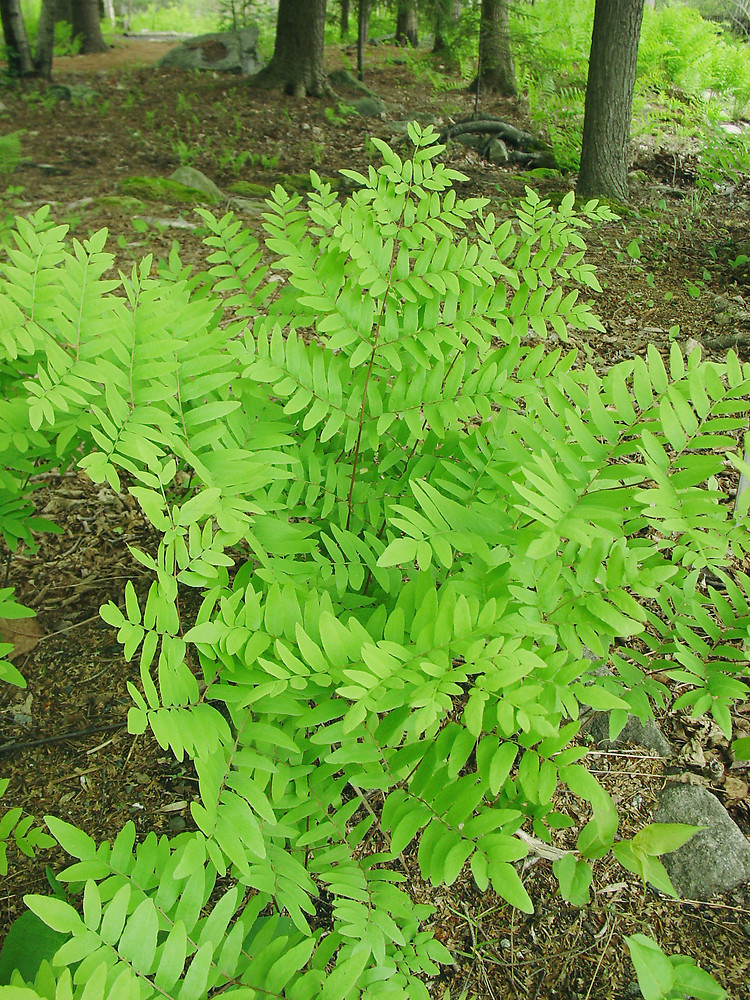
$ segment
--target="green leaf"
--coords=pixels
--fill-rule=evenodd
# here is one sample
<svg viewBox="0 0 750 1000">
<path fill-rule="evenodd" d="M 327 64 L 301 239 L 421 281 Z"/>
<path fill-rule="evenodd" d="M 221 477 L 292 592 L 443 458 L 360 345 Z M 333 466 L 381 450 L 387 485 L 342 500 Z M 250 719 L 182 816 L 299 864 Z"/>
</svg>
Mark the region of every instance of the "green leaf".
<svg viewBox="0 0 750 1000">
<path fill-rule="evenodd" d="M 343 960 L 339 959 L 333 971 L 325 979 L 320 995 L 320 1000 L 343 1000 L 358 983 L 370 956 L 370 949 L 364 946 L 355 947 L 352 954 Z"/>
<path fill-rule="evenodd" d="M 72 906 L 61 900 L 51 897 L 36 895 L 26 895 L 23 899 L 27 906 L 49 927 L 62 934 L 78 932 L 82 926 L 81 918 Z"/>
<path fill-rule="evenodd" d="M 697 1000 L 725 1000 L 730 995 L 716 981 L 711 975 L 695 964 L 693 960 L 682 956 L 673 956 L 672 960 L 675 972 L 675 980 L 674 987 L 688 996 L 693 997 Z"/>
<path fill-rule="evenodd" d="M 53 816 L 45 816 L 45 822 L 51 833 L 62 847 L 71 855 L 81 860 L 93 860 L 96 856 L 96 844 L 90 836 L 75 826 Z"/>
<path fill-rule="evenodd" d="M 393 540 L 386 548 L 377 561 L 378 567 L 388 567 L 412 562 L 416 559 L 419 542 L 416 539 L 408 537 L 402 537 Z"/>
<path fill-rule="evenodd" d="M 652 823 L 645 827 L 634 836 L 632 840 L 633 849 L 651 856 L 655 856 L 676 851 L 691 839 L 702 827 L 676 823 L 667 824 L 659 823 Z"/>
<path fill-rule="evenodd" d="M 589 889 L 593 874 L 590 865 L 581 859 L 577 859 L 573 853 L 569 853 L 553 861 L 553 871 L 558 880 L 563 898 L 577 906 L 586 906 L 589 901 Z"/>
<path fill-rule="evenodd" d="M 534 913 L 534 906 L 514 867 L 507 862 L 489 863 L 489 875 L 495 892 L 512 905 L 523 912 Z"/>
<path fill-rule="evenodd" d="M 636 972 L 639 986 L 645 1000 L 667 1000 L 675 984 L 675 970 L 667 957 L 655 942 L 640 933 L 625 938 Z"/>
<path fill-rule="evenodd" d="M 13 921 L 5 937 L 0 954 L 0 985 L 10 984 L 12 974 L 16 969 L 26 982 L 34 982 L 40 965 L 44 961 L 51 961 L 53 956 L 68 938 L 68 934 L 54 930 L 44 922 L 33 912 L 26 910 Z"/>
</svg>

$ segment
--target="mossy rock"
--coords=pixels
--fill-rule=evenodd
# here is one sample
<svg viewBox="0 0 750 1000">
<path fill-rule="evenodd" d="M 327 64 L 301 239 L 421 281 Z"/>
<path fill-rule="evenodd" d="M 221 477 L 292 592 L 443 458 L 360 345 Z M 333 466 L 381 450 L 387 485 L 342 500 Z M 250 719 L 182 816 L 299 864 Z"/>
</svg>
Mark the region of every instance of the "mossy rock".
<svg viewBox="0 0 750 1000">
<path fill-rule="evenodd" d="M 539 179 L 561 179 L 562 175 L 560 170 L 548 167 L 538 167 L 525 172 L 524 176 L 527 177 Z"/>
<path fill-rule="evenodd" d="M 355 77 L 348 71 L 344 69 L 337 69 L 329 73 L 329 79 L 334 89 L 350 93 L 357 93 L 364 94 L 368 96 L 375 96 L 373 91 Z"/>
<path fill-rule="evenodd" d="M 242 197 L 252 199 L 252 198 L 263 199 L 268 198 L 272 191 L 272 187 L 267 184 L 264 184 L 242 180 L 239 180 L 232 183 L 229 187 L 230 191 Z"/>
<path fill-rule="evenodd" d="M 106 195 L 96 198 L 96 204 L 100 207 L 110 209 L 116 209 L 132 215 L 142 210 L 144 205 L 142 200 L 130 195 Z"/>
<path fill-rule="evenodd" d="M 119 181 L 117 187 L 122 194 L 131 196 L 145 201 L 192 205 L 201 204 L 217 204 L 219 199 L 173 180 L 161 177 L 142 177 L 136 176 Z"/>
</svg>

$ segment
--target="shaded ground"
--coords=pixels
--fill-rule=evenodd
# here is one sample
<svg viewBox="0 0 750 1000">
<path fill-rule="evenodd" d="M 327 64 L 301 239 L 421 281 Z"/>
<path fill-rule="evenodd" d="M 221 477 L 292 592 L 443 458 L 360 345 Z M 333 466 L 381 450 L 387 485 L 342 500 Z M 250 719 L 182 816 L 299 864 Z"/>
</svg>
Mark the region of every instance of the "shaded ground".
<svg viewBox="0 0 750 1000">
<path fill-rule="evenodd" d="M 150 65 L 168 45 L 127 41 L 108 54 L 57 60 L 55 82 L 86 85 L 74 100 L 56 101 L 35 83 L 0 93 L 2 133 L 23 129 L 22 160 L 11 177 L 0 211 L 27 213 L 44 203 L 81 238 L 105 225 L 122 270 L 149 251 L 164 258 L 177 238 L 184 261 L 200 266 L 205 256 L 193 207 L 125 198 L 118 186 L 133 176 L 166 176 L 184 162 L 204 171 L 225 191 L 238 181 L 270 186 L 281 176 L 316 171 L 334 178 L 341 167 L 363 169 L 370 161 L 369 135 L 401 143 L 392 122 L 421 113 L 444 123 L 472 113 L 474 98 L 456 89 L 439 93 L 413 75 L 400 50 L 380 48 L 367 82 L 390 106 L 386 119 L 351 118 L 332 101 L 294 100 L 278 94 L 253 92 L 242 79 L 159 70 Z M 191 823 L 188 804 L 197 792 L 192 769 L 180 767 L 149 738 L 127 735 L 128 680 L 137 680 L 137 668 L 125 662 L 111 629 L 97 615 L 102 602 L 121 602 L 126 579 L 141 593 L 148 583 L 126 547 L 154 544 L 138 507 L 126 491 L 118 496 L 74 473 L 41 480 L 37 508 L 63 529 L 42 539 L 38 553 L 10 558 L 8 583 L 39 615 L 15 663 L 29 681 L 28 691 L 0 691 L 0 772 L 12 779 L 4 804 L 20 804 L 37 817 L 50 812 L 86 829 L 95 839 L 112 838 L 128 818 L 142 831 L 174 832 Z M 479 894 L 469 876 L 449 889 L 432 889 L 419 881 L 416 857 L 406 855 L 415 897 L 435 904 L 434 931 L 456 956 L 456 963 L 433 987 L 437 998 L 448 984 L 454 997 L 465 987 L 473 996 L 493 998 L 637 998 L 623 936 L 638 931 L 654 934 L 666 951 L 690 953 L 726 987 L 734 1000 L 750 997 L 750 903 L 744 891 L 707 903 L 674 902 L 646 889 L 610 860 L 597 864 L 593 903 L 579 910 L 557 898 L 548 861 L 530 858 L 522 876 L 537 909 L 532 917 L 513 912 L 490 893 Z M 704 200 L 690 186 L 692 162 L 650 145 L 637 153 L 644 172 L 634 191 L 633 208 L 620 220 L 590 234 L 590 258 L 599 265 L 603 292 L 594 299 L 608 332 L 579 342 L 600 367 L 643 350 L 648 342 L 667 349 L 672 336 L 683 344 L 709 336 L 710 350 L 720 351 L 713 334 L 739 343 L 750 330 L 746 266 L 736 259 L 750 252 L 747 195 L 741 190 Z M 745 831 L 749 833 L 746 772 L 727 773 L 726 742 L 709 726 L 677 718 L 664 721 L 685 769 L 716 792 Z M 643 826 L 665 777 L 662 761 L 635 753 L 591 753 L 587 762 L 618 802 L 624 837 Z M 523 193 L 528 177 L 489 165 L 459 144 L 450 145 L 445 159 L 470 176 L 461 193 L 490 197 L 496 212 Z M 59 869 L 65 859 L 49 852 L 34 863 L 11 852 L 9 874 L 0 895 L 0 938 L 22 908 L 22 893 L 46 889 L 44 864 Z M 494 101 L 483 109 L 528 128 L 522 106 Z M 533 180 L 543 195 L 559 196 L 562 182 Z M 260 202 L 246 214 L 249 226 L 259 226 Z M 739 732 L 747 734 L 750 721 L 738 711 Z M 328 52 L 332 68 L 345 62 L 336 50 Z"/>
</svg>

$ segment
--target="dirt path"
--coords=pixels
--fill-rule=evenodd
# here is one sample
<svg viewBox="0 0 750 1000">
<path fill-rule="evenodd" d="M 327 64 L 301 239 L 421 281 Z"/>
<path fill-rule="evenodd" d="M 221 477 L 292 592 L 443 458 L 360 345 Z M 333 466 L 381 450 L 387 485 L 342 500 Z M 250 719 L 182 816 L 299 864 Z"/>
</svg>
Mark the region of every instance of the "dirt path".
<svg viewBox="0 0 750 1000">
<path fill-rule="evenodd" d="M 53 66 L 53 76 L 73 74 L 108 73 L 117 72 L 125 66 L 140 66 L 153 65 L 171 49 L 180 44 L 179 40 L 145 40 L 135 37 L 119 37 L 108 51 L 102 53 L 55 58 Z"/>
</svg>

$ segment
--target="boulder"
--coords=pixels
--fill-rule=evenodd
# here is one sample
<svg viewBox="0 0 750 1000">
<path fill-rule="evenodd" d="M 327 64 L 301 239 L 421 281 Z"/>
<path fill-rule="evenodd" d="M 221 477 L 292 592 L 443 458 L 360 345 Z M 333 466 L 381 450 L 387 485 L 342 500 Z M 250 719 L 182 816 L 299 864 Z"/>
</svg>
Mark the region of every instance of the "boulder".
<svg viewBox="0 0 750 1000">
<path fill-rule="evenodd" d="M 240 30 L 214 33 L 193 37 L 166 53 L 156 64 L 160 67 L 172 67 L 189 70 L 210 70 L 220 72 L 231 72 L 251 75 L 257 73 L 263 65 L 257 51 L 259 32 L 258 27 L 249 27 Z"/>
<path fill-rule="evenodd" d="M 376 97 L 365 96 L 353 102 L 352 106 L 358 115 L 365 117 L 382 117 L 386 111 L 386 106 L 383 101 Z"/>
<path fill-rule="evenodd" d="M 640 746 L 654 750 L 663 758 L 673 757 L 673 750 L 656 722 L 652 719 L 641 720 L 636 716 L 629 714 L 625 725 L 615 740 L 609 740 L 609 712 L 598 712 L 592 716 L 585 728 L 586 732 L 591 736 L 596 747 L 600 749 L 621 749 L 627 745 Z"/>
<path fill-rule="evenodd" d="M 170 179 L 189 188 L 196 190 L 206 195 L 210 202 L 218 202 L 225 200 L 225 196 L 213 181 L 200 171 L 193 167 L 187 166 L 181 166 L 170 175 Z"/>
<path fill-rule="evenodd" d="M 655 823 L 682 823 L 703 827 L 681 849 L 663 856 L 662 860 L 677 892 L 685 898 L 706 899 L 715 894 L 728 891 L 750 880 L 750 843 L 715 796 L 701 786 L 673 782 L 665 787 L 654 815 Z"/>
</svg>

